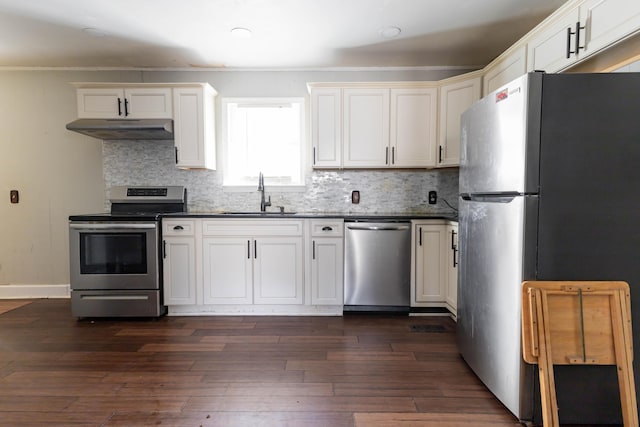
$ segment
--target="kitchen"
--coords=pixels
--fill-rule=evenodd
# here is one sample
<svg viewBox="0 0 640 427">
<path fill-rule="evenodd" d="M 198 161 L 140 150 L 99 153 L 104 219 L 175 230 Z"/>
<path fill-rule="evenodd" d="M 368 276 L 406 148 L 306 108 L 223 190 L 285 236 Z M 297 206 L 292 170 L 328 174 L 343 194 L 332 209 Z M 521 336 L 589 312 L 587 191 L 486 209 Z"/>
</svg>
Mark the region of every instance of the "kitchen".
<svg viewBox="0 0 640 427">
<path fill-rule="evenodd" d="M 240 196 L 222 192 L 218 172 L 177 170 L 171 163 L 172 145 L 167 143 L 153 145 L 146 143 L 137 146 L 121 143 L 111 145 L 76 136 L 71 138 L 63 126 L 76 118 L 74 82 L 90 81 L 113 82 L 174 82 L 207 81 L 224 96 L 301 96 L 307 93 L 306 83 L 321 81 L 437 81 L 467 70 L 383 70 L 350 72 L 342 71 L 270 71 L 194 71 L 187 73 L 178 71 L 82 70 L 37 70 L 31 71 L 5 70 L 2 76 L 3 114 L 10 126 L 3 126 L 3 151 L 7 141 L 20 141 L 10 145 L 7 155 L 3 155 L 3 194 L 12 189 L 20 189 L 20 204 L 3 207 L 2 218 L 11 218 L 2 234 L 9 237 L 9 245 L 3 244 L 0 271 L 0 283 L 7 284 L 8 296 L 16 292 L 16 285 L 22 286 L 19 296 L 25 297 L 42 295 L 65 296 L 64 284 L 68 282 L 68 247 L 66 221 L 70 214 L 105 211 L 106 189 L 113 185 L 166 184 L 166 179 L 189 187 L 190 206 L 205 211 L 212 208 L 227 210 L 255 210 L 259 205 L 259 193 Z M 457 188 L 457 171 L 449 169 L 416 172 L 336 171 L 310 173 L 312 194 L 269 193 L 291 211 L 307 211 L 317 197 L 335 204 L 337 211 L 355 209 L 350 202 L 351 191 L 360 190 L 362 199 L 357 211 L 414 211 L 417 207 L 424 208 L 430 190 L 437 190 L 439 199 L 449 200 L 455 207 Z M 381 193 L 389 196 L 369 205 L 372 196 Z M 164 179 L 148 183 L 147 171 Z M 435 212 L 450 212 L 449 208 L 438 202 Z M 34 126 L 33 117 L 44 118 Z"/>
</svg>

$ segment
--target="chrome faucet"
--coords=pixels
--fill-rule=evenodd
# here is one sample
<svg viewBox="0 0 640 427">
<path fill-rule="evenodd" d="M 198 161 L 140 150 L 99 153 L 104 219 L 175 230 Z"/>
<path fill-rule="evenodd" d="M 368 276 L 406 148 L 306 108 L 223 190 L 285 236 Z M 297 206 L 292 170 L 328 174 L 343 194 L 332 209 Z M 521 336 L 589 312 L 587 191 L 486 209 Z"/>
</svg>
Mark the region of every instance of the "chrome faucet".
<svg viewBox="0 0 640 427">
<path fill-rule="evenodd" d="M 260 210 L 261 212 L 265 212 L 267 207 L 272 205 L 271 204 L 271 196 L 268 196 L 268 200 L 266 201 L 265 202 L 265 198 L 264 177 L 262 172 L 260 172 L 259 175 L 258 191 L 262 192 L 261 193 L 261 199 Z"/>
</svg>

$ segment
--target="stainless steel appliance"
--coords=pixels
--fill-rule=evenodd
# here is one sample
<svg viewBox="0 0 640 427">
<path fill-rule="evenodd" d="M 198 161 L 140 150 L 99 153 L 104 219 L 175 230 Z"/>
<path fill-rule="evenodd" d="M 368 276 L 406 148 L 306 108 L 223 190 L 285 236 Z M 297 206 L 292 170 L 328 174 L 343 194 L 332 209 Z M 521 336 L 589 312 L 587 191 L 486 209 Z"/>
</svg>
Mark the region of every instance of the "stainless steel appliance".
<svg viewBox="0 0 640 427">
<path fill-rule="evenodd" d="M 164 315 L 166 311 L 162 300 L 160 244 L 161 240 L 160 213 L 186 211 L 186 188 L 178 186 L 164 187 L 111 187 L 111 214 L 75 215 L 69 217 L 71 304 L 73 315 L 77 317 L 111 317 L 122 316 L 129 317 L 140 316 L 147 317 Z"/>
<path fill-rule="evenodd" d="M 457 334 L 460 352 L 468 364 L 493 393 L 523 422 L 542 422 L 535 367 L 523 364 L 521 352 L 521 282 L 525 280 L 624 280 L 630 284 L 633 314 L 635 364 L 640 360 L 640 269 L 638 265 L 640 242 L 640 167 L 640 73 L 602 74 L 547 74 L 536 72 L 521 77 L 477 102 L 462 115 L 459 217 L 460 265 L 459 269 Z M 597 366 L 555 366 L 560 422 L 564 424 L 617 424 L 622 422 L 615 367 Z"/>
<path fill-rule="evenodd" d="M 386 221 L 385 222 L 345 221 L 345 267 L 344 274 L 345 292 L 344 311 L 408 311 L 410 303 L 410 284 L 411 234 L 409 222 Z"/>
</svg>

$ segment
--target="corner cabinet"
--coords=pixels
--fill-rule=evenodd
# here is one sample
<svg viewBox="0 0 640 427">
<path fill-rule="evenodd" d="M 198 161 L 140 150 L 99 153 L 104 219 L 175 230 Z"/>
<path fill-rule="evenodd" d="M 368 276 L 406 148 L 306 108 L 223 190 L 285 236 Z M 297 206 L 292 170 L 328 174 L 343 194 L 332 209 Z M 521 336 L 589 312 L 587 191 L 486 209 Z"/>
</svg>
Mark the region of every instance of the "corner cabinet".
<svg viewBox="0 0 640 427">
<path fill-rule="evenodd" d="M 446 272 L 447 276 L 446 295 L 446 301 L 447 307 L 452 314 L 457 318 L 457 292 L 458 270 L 458 222 L 451 222 L 445 226 L 445 230 L 447 238 L 446 257 Z"/>
<path fill-rule="evenodd" d="M 462 113 L 475 102 L 480 99 L 481 93 L 481 72 L 474 72 L 462 76 L 449 79 L 441 82 L 439 102 L 439 123 L 437 165 L 439 167 L 446 167 L 459 166 L 460 158 L 460 140 L 461 118 Z"/>
<path fill-rule="evenodd" d="M 516 46 L 504 54 L 495 61 L 488 65 L 483 71 L 483 96 L 493 92 L 504 85 L 526 73 L 527 65 L 527 50 L 525 45 L 520 46 Z"/>
<path fill-rule="evenodd" d="M 437 122 L 437 84 L 428 82 L 386 83 L 344 83 L 331 87 L 321 83 L 310 83 L 311 112 L 312 158 L 314 168 L 425 168 L 435 166 L 435 153 Z"/>
<path fill-rule="evenodd" d="M 174 130 L 175 136 L 174 138 L 176 167 L 189 169 L 191 168 L 216 169 L 215 122 L 215 98 L 217 93 L 209 84 L 193 84 L 173 88 Z"/>
<path fill-rule="evenodd" d="M 412 291 L 411 302 L 411 307 L 447 308 L 455 318 L 457 307 L 457 223 L 446 220 L 412 220 L 412 263 L 411 286 Z"/>
<path fill-rule="evenodd" d="M 640 31 L 640 2 L 636 0 L 583 0 L 585 1 L 568 3 L 549 19 L 533 31 L 528 41 L 527 66 L 527 71 L 540 70 L 551 72 L 556 72 L 567 68 L 603 49 Z"/>
</svg>

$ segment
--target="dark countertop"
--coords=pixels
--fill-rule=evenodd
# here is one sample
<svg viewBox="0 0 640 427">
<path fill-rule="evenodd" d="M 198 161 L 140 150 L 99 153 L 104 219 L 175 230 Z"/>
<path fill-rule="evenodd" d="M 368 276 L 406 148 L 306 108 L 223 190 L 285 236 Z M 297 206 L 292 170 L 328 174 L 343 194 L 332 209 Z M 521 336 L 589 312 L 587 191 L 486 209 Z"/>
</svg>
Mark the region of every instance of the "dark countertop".
<svg viewBox="0 0 640 427">
<path fill-rule="evenodd" d="M 398 221 L 416 219 L 441 219 L 453 221 L 457 221 L 457 212 L 443 213 L 343 213 L 321 212 L 286 212 L 282 213 L 270 211 L 265 213 L 257 212 L 195 212 L 167 213 L 160 215 L 164 218 L 214 218 L 218 219 L 227 218 L 249 218 L 254 219 L 258 218 L 262 219 L 267 218 L 285 218 L 302 219 L 306 218 L 315 219 L 342 219 L 350 221 L 371 221 L 394 220 Z"/>
</svg>

